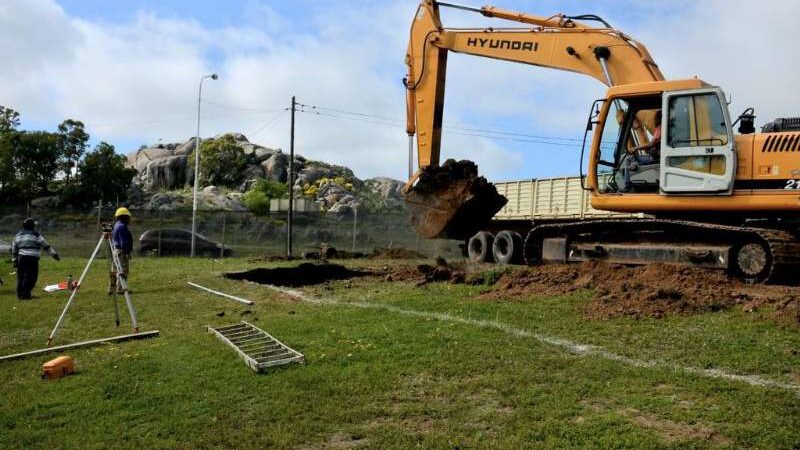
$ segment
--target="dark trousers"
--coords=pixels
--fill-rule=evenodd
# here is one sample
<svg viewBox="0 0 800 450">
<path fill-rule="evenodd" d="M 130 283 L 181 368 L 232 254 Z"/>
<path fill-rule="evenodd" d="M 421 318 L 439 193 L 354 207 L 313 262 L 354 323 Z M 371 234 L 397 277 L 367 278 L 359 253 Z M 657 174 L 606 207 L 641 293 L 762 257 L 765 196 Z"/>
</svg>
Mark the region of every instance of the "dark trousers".
<svg viewBox="0 0 800 450">
<path fill-rule="evenodd" d="M 20 299 L 31 299 L 31 293 L 36 284 L 38 278 L 39 264 L 39 258 L 37 257 L 20 255 L 18 258 L 17 273 L 17 297 Z"/>
</svg>

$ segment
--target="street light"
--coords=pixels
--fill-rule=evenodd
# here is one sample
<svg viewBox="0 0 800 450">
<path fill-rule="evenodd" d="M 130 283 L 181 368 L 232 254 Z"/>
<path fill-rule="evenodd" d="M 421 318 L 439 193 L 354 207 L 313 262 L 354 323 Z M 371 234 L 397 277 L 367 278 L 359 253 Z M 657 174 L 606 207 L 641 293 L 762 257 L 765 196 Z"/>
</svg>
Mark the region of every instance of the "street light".
<svg viewBox="0 0 800 450">
<path fill-rule="evenodd" d="M 199 172 L 200 158 L 200 123 L 201 101 L 203 82 L 207 77 L 213 80 L 218 80 L 218 76 L 216 73 L 207 75 L 201 77 L 199 88 L 198 97 L 197 130 L 195 146 L 195 165 L 194 176 L 193 199 L 191 244 L 190 257 L 194 258 L 196 254 L 196 221 L 198 201 Z"/>
</svg>

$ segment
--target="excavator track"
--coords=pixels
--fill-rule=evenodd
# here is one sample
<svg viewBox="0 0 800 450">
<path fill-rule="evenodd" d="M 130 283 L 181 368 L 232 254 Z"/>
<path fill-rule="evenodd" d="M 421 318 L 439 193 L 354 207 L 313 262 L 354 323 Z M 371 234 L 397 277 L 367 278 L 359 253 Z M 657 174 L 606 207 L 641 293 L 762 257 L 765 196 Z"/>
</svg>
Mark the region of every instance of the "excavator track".
<svg viewBox="0 0 800 450">
<path fill-rule="evenodd" d="M 794 279 L 800 266 L 800 240 L 789 230 L 744 226 L 737 226 L 677 220 L 653 219 L 623 219 L 619 220 L 599 220 L 538 225 L 531 229 L 526 238 L 523 249 L 525 262 L 530 265 L 544 262 L 543 250 L 545 239 L 564 239 L 566 250 L 576 243 L 587 242 L 638 244 L 642 242 L 657 243 L 665 247 L 680 248 L 694 244 L 730 246 L 730 252 L 726 268 L 732 275 L 752 282 L 783 283 Z M 569 261 L 569 255 L 566 251 L 563 261 Z M 599 251 L 597 260 L 603 258 Z"/>
</svg>

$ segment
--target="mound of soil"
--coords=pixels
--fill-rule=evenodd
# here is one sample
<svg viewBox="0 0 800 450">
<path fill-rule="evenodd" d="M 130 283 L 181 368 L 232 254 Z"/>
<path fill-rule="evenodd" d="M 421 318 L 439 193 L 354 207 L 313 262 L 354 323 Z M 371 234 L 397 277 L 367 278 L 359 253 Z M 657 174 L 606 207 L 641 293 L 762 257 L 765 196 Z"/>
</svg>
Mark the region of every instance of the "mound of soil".
<svg viewBox="0 0 800 450">
<path fill-rule="evenodd" d="M 431 282 L 448 282 L 454 284 L 464 283 L 468 281 L 468 277 L 466 271 L 458 265 L 452 265 L 439 256 L 436 260 L 436 265 L 423 264 L 416 266 L 402 266 L 394 268 L 384 279 L 387 281 L 412 281 L 420 285 Z"/>
<path fill-rule="evenodd" d="M 669 314 L 687 314 L 728 309 L 745 301 L 748 297 L 738 290 L 740 283 L 727 277 L 724 272 L 669 265 L 655 264 L 647 266 L 608 271 L 595 275 L 595 295 L 586 307 L 586 314 L 591 317 L 600 318 L 627 316 L 636 318 L 645 317 L 659 318 Z"/>
<path fill-rule="evenodd" d="M 578 265 L 545 265 L 527 269 L 507 272 L 501 276 L 492 291 L 481 294 L 479 298 L 487 300 L 505 300 L 536 296 L 555 296 L 592 288 L 595 293 L 585 307 L 585 314 L 592 318 L 602 319 L 625 316 L 637 318 L 646 317 L 660 318 L 670 314 L 688 314 L 729 309 L 737 305 L 743 305 L 744 311 L 754 311 L 765 305 L 774 305 L 778 318 L 800 324 L 800 288 L 784 286 L 746 285 L 729 277 L 721 271 L 661 264 L 632 267 L 620 265 L 591 262 Z"/>
<path fill-rule="evenodd" d="M 594 267 L 588 263 L 584 265 L 546 265 L 528 269 L 507 272 L 500 276 L 495 285 L 495 289 L 479 296 L 483 299 L 494 300 L 516 298 L 523 296 L 536 296 L 545 297 L 562 295 L 572 292 L 594 287 Z"/>
<path fill-rule="evenodd" d="M 243 272 L 225 273 L 224 277 L 235 280 L 241 280 L 286 287 L 298 287 L 318 284 L 333 280 L 341 280 L 364 276 L 373 275 L 369 272 L 352 270 L 338 264 L 323 264 L 303 263 L 295 267 L 286 267 L 269 269 L 259 268 Z"/>
</svg>

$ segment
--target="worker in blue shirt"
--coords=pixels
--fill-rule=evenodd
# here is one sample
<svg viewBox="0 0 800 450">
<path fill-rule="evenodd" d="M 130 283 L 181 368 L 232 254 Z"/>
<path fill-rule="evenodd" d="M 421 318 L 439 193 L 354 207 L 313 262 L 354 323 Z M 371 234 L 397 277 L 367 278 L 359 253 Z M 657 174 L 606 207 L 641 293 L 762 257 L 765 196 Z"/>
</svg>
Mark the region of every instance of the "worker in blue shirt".
<svg viewBox="0 0 800 450">
<path fill-rule="evenodd" d="M 131 219 L 131 213 L 126 207 L 119 207 L 115 213 L 115 223 L 112 232 L 112 238 L 113 250 L 119 260 L 122 272 L 121 274 L 117 274 L 117 270 L 113 263 L 111 269 L 109 287 L 108 292 L 110 296 L 116 288 L 118 293 L 122 293 L 121 289 L 117 284 L 117 275 L 121 276 L 127 282 L 129 274 L 129 263 L 133 247 L 133 240 L 132 235 L 128 227 Z"/>
</svg>

